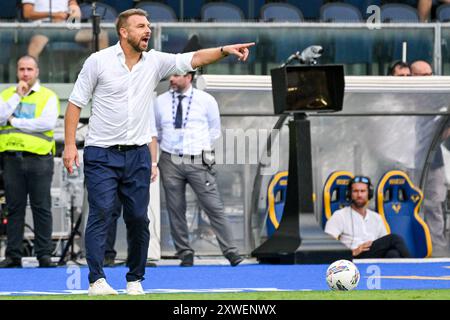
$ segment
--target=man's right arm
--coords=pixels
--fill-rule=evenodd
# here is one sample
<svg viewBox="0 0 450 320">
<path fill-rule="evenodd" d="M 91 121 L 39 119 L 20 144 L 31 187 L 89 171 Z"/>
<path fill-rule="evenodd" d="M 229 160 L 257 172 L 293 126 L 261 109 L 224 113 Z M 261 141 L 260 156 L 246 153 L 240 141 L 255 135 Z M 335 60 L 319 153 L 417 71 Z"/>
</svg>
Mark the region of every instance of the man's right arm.
<svg viewBox="0 0 450 320">
<path fill-rule="evenodd" d="M 74 173 L 73 172 L 73 164 L 75 163 L 78 168 L 79 166 L 79 161 L 78 152 L 76 144 L 76 132 L 78 124 L 80 117 L 81 109 L 77 106 L 71 102 L 69 102 L 66 110 L 64 123 L 65 129 L 65 137 L 64 144 L 65 144 L 63 156 L 64 165 L 70 174 Z"/>
<path fill-rule="evenodd" d="M 21 100 L 21 99 L 29 90 L 30 89 L 28 85 L 25 81 L 20 81 L 17 85 L 15 94 L 12 95 L 8 100 L 9 101 L 4 101 L 0 96 L 0 124 L 6 123 L 15 111 Z"/>
<path fill-rule="evenodd" d="M 338 240 L 343 232 L 343 226 L 342 221 L 340 218 L 339 214 L 334 213 L 328 220 L 326 223 L 325 227 L 324 232 L 330 235 L 334 238 Z"/>
</svg>

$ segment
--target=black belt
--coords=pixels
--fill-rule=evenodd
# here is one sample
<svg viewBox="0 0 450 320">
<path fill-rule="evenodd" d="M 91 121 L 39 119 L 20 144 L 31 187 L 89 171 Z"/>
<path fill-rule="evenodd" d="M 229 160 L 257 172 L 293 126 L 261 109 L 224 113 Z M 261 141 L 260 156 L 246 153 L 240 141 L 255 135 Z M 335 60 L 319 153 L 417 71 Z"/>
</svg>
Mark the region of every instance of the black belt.
<svg viewBox="0 0 450 320">
<path fill-rule="evenodd" d="M 37 157 L 48 156 L 48 155 L 52 153 L 50 153 L 46 155 L 40 155 L 38 154 L 25 151 L 5 151 L 4 154 L 5 155 L 12 157 Z"/>
<path fill-rule="evenodd" d="M 138 149 L 142 145 L 114 145 L 109 147 L 110 149 L 114 149 L 120 151 L 126 151 Z"/>
</svg>

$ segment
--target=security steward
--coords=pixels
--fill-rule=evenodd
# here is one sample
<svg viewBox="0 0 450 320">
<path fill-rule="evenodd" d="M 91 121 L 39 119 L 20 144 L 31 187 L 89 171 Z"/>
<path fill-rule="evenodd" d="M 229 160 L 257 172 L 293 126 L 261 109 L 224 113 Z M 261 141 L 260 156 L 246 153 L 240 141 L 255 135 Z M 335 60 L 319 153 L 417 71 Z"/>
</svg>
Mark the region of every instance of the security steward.
<svg viewBox="0 0 450 320">
<path fill-rule="evenodd" d="M 59 99 L 54 92 L 40 85 L 38 78 L 39 74 L 38 62 L 32 56 L 22 56 L 17 63 L 17 76 L 19 81 L 17 85 L 6 89 L 0 93 L 0 153 L 3 158 L 5 191 L 7 214 L 7 246 L 4 260 L 0 264 L 1 268 L 20 268 L 23 251 L 23 239 L 27 201 L 28 196 L 32 212 L 34 228 L 34 250 L 39 262 L 39 267 L 52 267 L 56 265 L 51 261 L 52 249 L 52 238 L 51 185 L 54 165 L 55 143 L 53 131 L 60 111 Z"/>
</svg>

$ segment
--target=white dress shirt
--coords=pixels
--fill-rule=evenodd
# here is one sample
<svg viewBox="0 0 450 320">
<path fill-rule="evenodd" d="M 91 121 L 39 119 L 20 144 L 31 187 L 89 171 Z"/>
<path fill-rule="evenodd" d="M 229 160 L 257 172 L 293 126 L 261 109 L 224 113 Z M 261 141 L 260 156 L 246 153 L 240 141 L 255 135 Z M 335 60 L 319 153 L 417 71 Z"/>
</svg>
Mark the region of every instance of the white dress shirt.
<svg viewBox="0 0 450 320">
<path fill-rule="evenodd" d="M 125 145 L 141 145 L 148 144 L 157 134 L 154 124 L 154 91 L 160 80 L 176 73 L 181 74 L 193 71 L 191 64 L 194 52 L 179 54 L 171 54 L 155 51 L 143 52 L 140 60 L 130 71 L 125 63 L 125 56 L 119 42 L 117 44 L 93 54 L 86 60 L 74 86 L 69 101 L 81 108 L 86 107 L 92 97 L 92 106 L 88 132 L 85 141 L 85 146 L 107 147 L 118 144 Z"/>
<path fill-rule="evenodd" d="M 58 118 L 57 97 L 55 96 L 50 97 L 40 116 L 36 118 L 34 117 L 35 107 L 34 105 L 24 105 L 21 103 L 21 99 L 19 95 L 15 93 L 8 101 L 4 101 L 0 95 L 0 125 L 6 125 L 8 119 L 12 114 L 14 117 L 11 122 L 12 126 L 25 132 L 43 132 L 54 129 Z M 41 87 L 39 81 L 35 83 L 27 94 L 27 96 L 34 92 L 38 92 Z"/>
<path fill-rule="evenodd" d="M 59 12 L 65 12 L 69 13 L 69 0 L 22 0 L 22 4 L 30 4 L 34 5 L 34 11 L 39 12 L 49 12 L 51 11 L 52 13 Z M 44 18 L 46 19 L 35 20 L 38 21 L 50 21 L 50 18 Z M 51 3 L 51 7 L 50 9 L 50 5 Z"/>
<path fill-rule="evenodd" d="M 373 241 L 387 235 L 387 230 L 380 215 L 377 213 L 368 209 L 365 217 L 364 217 L 350 207 L 345 207 L 345 208 L 335 211 L 331 217 L 327 222 L 325 228 L 326 233 L 341 241 L 345 246 L 351 249 L 355 249 L 363 243 L 369 241 Z"/>
<path fill-rule="evenodd" d="M 156 109 L 156 125 L 158 132 L 158 138 L 161 150 L 174 154 L 199 155 L 204 150 L 211 150 L 214 143 L 221 135 L 220 115 L 218 105 L 213 96 L 203 91 L 194 88 L 191 86 L 182 94 L 185 96 L 182 101 L 183 110 L 182 115 L 183 122 L 182 129 L 175 129 L 175 123 L 174 123 L 178 101 L 178 93 L 171 90 L 157 97 Z"/>
</svg>

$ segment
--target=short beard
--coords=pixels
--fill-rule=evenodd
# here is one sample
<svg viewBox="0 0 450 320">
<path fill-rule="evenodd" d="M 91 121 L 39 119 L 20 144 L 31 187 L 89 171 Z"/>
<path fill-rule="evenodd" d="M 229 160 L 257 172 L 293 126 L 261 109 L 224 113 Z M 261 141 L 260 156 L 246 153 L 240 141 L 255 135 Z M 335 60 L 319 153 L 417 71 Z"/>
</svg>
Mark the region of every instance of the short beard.
<svg viewBox="0 0 450 320">
<path fill-rule="evenodd" d="M 137 52 L 140 53 L 146 50 L 146 47 L 145 49 L 141 49 L 139 46 L 140 40 L 136 42 L 133 42 L 133 40 L 129 38 L 127 38 L 127 41 L 130 46 Z"/>
<path fill-rule="evenodd" d="M 361 204 L 354 201 L 352 203 L 356 208 L 360 209 L 365 207 L 367 203 L 368 202 L 365 202 Z"/>
</svg>

